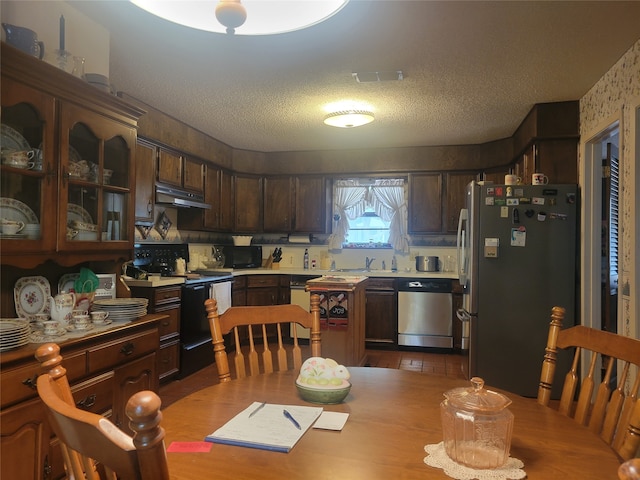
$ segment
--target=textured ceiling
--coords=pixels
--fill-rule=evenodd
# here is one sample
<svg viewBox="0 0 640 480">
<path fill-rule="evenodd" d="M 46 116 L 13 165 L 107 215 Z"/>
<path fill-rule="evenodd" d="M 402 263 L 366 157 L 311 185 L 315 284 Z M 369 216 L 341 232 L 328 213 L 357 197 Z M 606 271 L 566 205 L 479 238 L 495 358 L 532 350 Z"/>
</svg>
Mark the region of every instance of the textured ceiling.
<svg viewBox="0 0 640 480">
<path fill-rule="evenodd" d="M 493 2 L 352 0 L 340 13 L 323 23 L 301 31 L 261 37 L 231 36 L 188 29 L 151 16 L 126 1 L 69 2 L 79 10 L 111 31 L 110 78 L 116 87 L 233 147 L 264 152 L 359 148 L 476 144 L 511 136 L 533 104 L 579 99 L 640 37 L 640 2 L 591 1 Z M 323 125 L 326 105 L 346 98 L 371 104 L 377 119 L 371 124 L 353 129 L 340 129 Z M 405 80 L 393 82 L 356 83 L 352 72 L 403 70 Z"/>
</svg>

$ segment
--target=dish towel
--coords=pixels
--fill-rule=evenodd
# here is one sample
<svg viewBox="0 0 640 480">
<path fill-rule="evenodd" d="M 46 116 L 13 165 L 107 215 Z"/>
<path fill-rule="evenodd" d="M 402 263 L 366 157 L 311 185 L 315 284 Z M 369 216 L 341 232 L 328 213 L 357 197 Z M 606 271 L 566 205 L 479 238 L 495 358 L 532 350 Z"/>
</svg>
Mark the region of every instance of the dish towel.
<svg viewBox="0 0 640 480">
<path fill-rule="evenodd" d="M 526 478 L 526 473 L 522 468 L 524 465 L 522 461 L 513 457 L 509 457 L 506 463 L 501 467 L 494 469 L 474 469 L 454 462 L 446 453 L 443 442 L 436 444 L 426 445 L 424 448 L 429 455 L 424 458 L 424 462 L 430 466 L 443 469 L 446 475 L 457 480 L 516 480 Z"/>
<path fill-rule="evenodd" d="M 224 313 L 231 305 L 231 282 L 223 282 L 211 284 L 209 297 L 214 298 L 217 302 L 218 314 L 220 315 Z"/>
</svg>

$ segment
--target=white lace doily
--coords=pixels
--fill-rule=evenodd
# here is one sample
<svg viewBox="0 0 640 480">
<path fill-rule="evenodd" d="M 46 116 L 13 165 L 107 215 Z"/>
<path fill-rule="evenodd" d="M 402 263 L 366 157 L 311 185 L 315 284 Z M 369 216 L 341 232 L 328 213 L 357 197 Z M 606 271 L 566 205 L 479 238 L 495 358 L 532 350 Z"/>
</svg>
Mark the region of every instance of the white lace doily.
<svg viewBox="0 0 640 480">
<path fill-rule="evenodd" d="M 513 457 L 509 457 L 506 463 L 501 467 L 494 469 L 474 469 L 459 464 L 455 462 L 446 454 L 443 442 L 436 444 L 426 445 L 424 448 L 429 455 L 423 459 L 426 465 L 443 469 L 445 473 L 450 477 L 459 480 L 516 480 L 526 478 L 526 473 L 522 468 L 524 465 L 522 461 Z"/>
</svg>

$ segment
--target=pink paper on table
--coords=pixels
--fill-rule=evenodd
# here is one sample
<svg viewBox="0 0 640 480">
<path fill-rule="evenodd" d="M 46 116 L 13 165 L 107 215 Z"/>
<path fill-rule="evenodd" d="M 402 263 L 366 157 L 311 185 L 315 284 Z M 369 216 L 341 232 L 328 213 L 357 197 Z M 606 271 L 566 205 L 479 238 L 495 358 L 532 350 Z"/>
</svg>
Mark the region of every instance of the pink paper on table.
<svg viewBox="0 0 640 480">
<path fill-rule="evenodd" d="M 199 453 L 205 453 L 209 452 L 213 444 L 209 442 L 199 442 L 172 442 L 169 446 L 166 451 L 169 452 L 185 453 L 189 452 L 190 453 L 194 452 Z"/>
</svg>

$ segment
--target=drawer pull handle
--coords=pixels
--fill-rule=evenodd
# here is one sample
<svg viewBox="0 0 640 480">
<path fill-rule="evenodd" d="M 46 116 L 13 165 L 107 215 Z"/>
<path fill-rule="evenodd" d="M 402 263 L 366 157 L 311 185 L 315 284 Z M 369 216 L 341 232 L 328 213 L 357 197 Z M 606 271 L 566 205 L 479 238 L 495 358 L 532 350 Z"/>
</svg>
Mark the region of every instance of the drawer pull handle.
<svg viewBox="0 0 640 480">
<path fill-rule="evenodd" d="M 121 348 L 120 352 L 126 356 L 133 354 L 135 347 L 133 343 L 132 342 L 128 342 Z"/>
<path fill-rule="evenodd" d="M 170 322 L 169 321 L 165 321 L 161 324 L 164 326 L 165 326 L 165 327 L 170 325 Z"/>
<path fill-rule="evenodd" d="M 32 390 L 36 390 L 38 388 L 36 387 L 37 381 L 37 375 L 35 375 L 31 378 L 28 378 L 22 381 L 22 384 L 32 389 Z"/>
<path fill-rule="evenodd" d="M 79 408 L 86 410 L 94 406 L 96 401 L 96 394 L 92 394 L 87 397 L 77 402 L 76 405 Z"/>
</svg>

